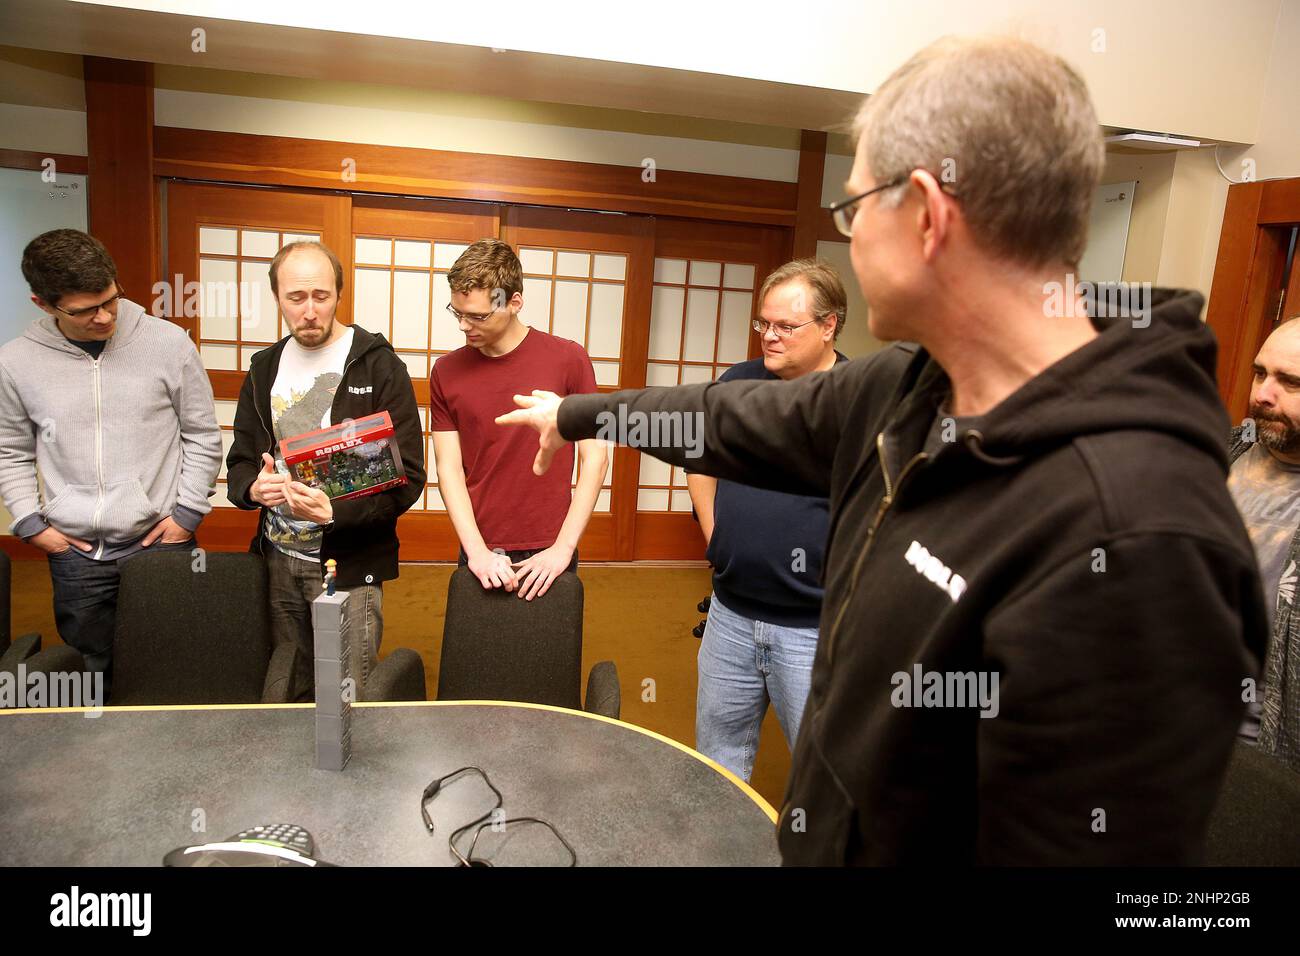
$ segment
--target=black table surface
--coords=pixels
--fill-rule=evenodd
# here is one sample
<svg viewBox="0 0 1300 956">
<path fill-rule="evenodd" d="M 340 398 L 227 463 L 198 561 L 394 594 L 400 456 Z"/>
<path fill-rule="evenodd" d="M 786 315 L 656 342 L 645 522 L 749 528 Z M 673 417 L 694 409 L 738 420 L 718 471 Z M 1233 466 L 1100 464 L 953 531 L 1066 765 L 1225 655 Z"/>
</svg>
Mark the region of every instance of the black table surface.
<svg viewBox="0 0 1300 956">
<path fill-rule="evenodd" d="M 341 865 L 453 865 L 446 840 L 453 830 L 491 809 L 495 800 L 482 780 L 468 774 L 428 803 L 436 833 L 429 835 L 419 813 L 421 793 L 432 780 L 465 766 L 481 767 L 504 797 L 504 818 L 538 817 L 554 825 L 576 852 L 579 865 L 778 865 L 773 809 L 749 788 L 688 748 L 635 726 L 557 708 L 490 702 L 430 702 L 415 704 L 356 704 L 352 711 L 352 759 L 341 773 L 314 767 L 314 709 L 311 705 L 109 708 L 93 719 L 78 711 L 0 711 L 0 865 L 156 866 L 173 847 L 222 840 L 255 824 L 294 823 L 312 832 L 318 858 Z M 569 858 L 557 839 L 539 825 L 512 825 L 483 831 L 476 854 L 500 865 L 562 865 Z"/>
</svg>

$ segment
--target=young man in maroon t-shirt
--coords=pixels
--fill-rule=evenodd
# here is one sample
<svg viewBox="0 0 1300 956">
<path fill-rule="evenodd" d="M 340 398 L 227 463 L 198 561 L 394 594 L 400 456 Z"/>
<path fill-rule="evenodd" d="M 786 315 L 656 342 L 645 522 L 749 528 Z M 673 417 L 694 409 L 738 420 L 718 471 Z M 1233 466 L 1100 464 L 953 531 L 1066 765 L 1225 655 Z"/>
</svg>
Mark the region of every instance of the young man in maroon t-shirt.
<svg viewBox="0 0 1300 956">
<path fill-rule="evenodd" d="M 591 362 L 581 345 L 523 325 L 518 315 L 522 307 L 522 269 L 515 251 L 504 241 L 485 238 L 468 247 L 447 275 L 452 294 L 449 309 L 467 338 L 467 345 L 438 359 L 430 375 L 430 420 L 440 492 L 461 544 L 460 564 L 467 564 L 485 588 L 503 587 L 529 600 L 545 593 L 557 575 L 577 567 L 576 546 L 593 510 L 604 478 L 608 456 L 601 440 L 587 440 L 577 443 L 581 464 L 576 491 L 571 491 L 573 448 L 567 446 L 544 476 L 534 475 L 532 465 L 538 449 L 524 429 L 499 429 L 493 419 L 516 408 L 513 396 L 543 389 L 561 396 L 598 391 Z"/>
</svg>

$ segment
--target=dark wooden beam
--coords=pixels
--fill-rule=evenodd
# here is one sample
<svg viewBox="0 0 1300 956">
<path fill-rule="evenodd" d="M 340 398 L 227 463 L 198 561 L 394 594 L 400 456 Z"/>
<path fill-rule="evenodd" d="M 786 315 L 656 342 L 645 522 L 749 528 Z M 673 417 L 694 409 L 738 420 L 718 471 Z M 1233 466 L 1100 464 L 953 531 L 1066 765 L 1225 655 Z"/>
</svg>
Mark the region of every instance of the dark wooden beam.
<svg viewBox="0 0 1300 956">
<path fill-rule="evenodd" d="M 793 245 L 793 254 L 795 259 L 816 256 L 817 243 L 822 231 L 823 212 L 821 200 L 828 135 L 825 131 L 805 130 L 801 134 L 796 217 Z"/>
<path fill-rule="evenodd" d="M 87 174 L 87 158 L 83 156 L 35 151 L 0 148 L 0 168 L 8 168 L 34 170 L 43 170 L 45 160 L 54 160 L 56 173 Z"/>
<path fill-rule="evenodd" d="M 88 56 L 83 59 L 87 113 L 88 230 L 104 243 L 116 262 L 120 284 L 132 300 L 148 304 L 156 280 L 158 229 L 157 193 L 153 178 L 153 64 Z"/>
</svg>

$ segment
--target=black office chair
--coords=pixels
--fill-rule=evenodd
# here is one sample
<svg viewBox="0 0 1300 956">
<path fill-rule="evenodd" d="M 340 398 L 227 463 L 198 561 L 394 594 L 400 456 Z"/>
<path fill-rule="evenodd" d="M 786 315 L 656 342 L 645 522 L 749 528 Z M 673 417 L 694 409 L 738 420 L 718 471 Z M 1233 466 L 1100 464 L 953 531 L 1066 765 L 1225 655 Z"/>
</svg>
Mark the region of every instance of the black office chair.
<svg viewBox="0 0 1300 956">
<path fill-rule="evenodd" d="M 11 600 L 12 568 L 10 558 L 4 552 L 0 552 L 0 673 L 6 673 L 17 679 L 21 663 L 24 675 L 67 673 L 82 673 L 85 668 L 83 656 L 72 647 L 62 644 L 42 649 L 41 635 L 32 632 L 11 640 Z"/>
<path fill-rule="evenodd" d="M 711 603 L 711 594 L 700 601 L 697 606 L 699 612 L 705 614 L 705 619 L 701 620 L 692 630 L 693 636 L 697 639 L 702 639 L 707 626 L 707 616 Z"/>
<path fill-rule="evenodd" d="M 585 705 L 580 692 L 584 590 L 578 575 L 567 571 L 556 578 L 545 595 L 528 602 L 500 589 L 486 590 L 467 567 L 459 567 L 452 575 L 449 583 L 437 696 L 439 700 L 502 700 L 549 704 L 619 718 L 621 702 L 617 671 L 612 661 L 597 662 L 588 676 Z"/>
<path fill-rule="evenodd" d="M 1222 791 L 1210 821 L 1204 863 L 1210 866 L 1300 866 L 1300 838 L 1295 823 L 1300 819 L 1300 773 L 1278 758 L 1263 752 L 1257 747 L 1238 742 L 1235 748 Z"/>
<path fill-rule="evenodd" d="M 173 551 L 140 555 L 122 564 L 117 613 L 112 704 L 279 703 L 291 701 L 297 689 L 291 686 L 295 649 L 289 645 L 272 646 L 265 565 L 260 555 L 208 553 L 204 571 L 193 571 L 191 553 Z M 365 699 L 424 699 L 424 669 L 416 652 L 397 650 L 378 664 L 365 691 Z"/>
<path fill-rule="evenodd" d="M 15 640 L 11 640 L 12 627 L 11 618 L 11 595 L 12 573 L 11 561 L 7 553 L 0 551 L 0 671 L 15 672 L 17 664 L 30 658 L 41 649 L 41 640 L 39 634 L 34 633 L 23 635 Z"/>
</svg>

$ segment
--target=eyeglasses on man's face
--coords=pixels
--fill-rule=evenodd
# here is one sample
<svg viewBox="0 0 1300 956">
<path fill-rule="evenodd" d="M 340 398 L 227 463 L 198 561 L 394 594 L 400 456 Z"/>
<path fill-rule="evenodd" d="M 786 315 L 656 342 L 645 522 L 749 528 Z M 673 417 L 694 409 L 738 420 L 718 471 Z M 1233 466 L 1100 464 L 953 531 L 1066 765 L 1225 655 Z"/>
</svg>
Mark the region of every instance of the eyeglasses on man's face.
<svg viewBox="0 0 1300 956">
<path fill-rule="evenodd" d="M 754 330 L 761 335 L 766 335 L 770 328 L 778 337 L 789 338 L 800 328 L 818 321 L 819 320 L 815 318 L 795 326 L 785 323 L 770 323 L 760 319 L 754 319 L 751 324 Z"/>
<path fill-rule="evenodd" d="M 116 317 L 118 302 L 125 294 L 119 284 L 116 293 L 107 299 L 95 305 L 75 310 L 67 310 L 55 305 L 50 305 L 54 310 L 77 321 L 86 321 L 93 320 L 98 314 L 101 309 L 107 311 L 110 315 Z"/>
<path fill-rule="evenodd" d="M 839 232 L 846 237 L 852 237 L 852 227 L 854 218 L 863 200 L 881 191 L 901 185 L 907 181 L 907 177 L 898 177 L 850 198 L 845 199 L 833 204 L 829 207 L 834 224 Z"/>
<path fill-rule="evenodd" d="M 487 313 L 462 312 L 454 308 L 452 304 L 448 303 L 446 309 L 458 322 L 462 319 L 466 320 L 472 323 L 484 323 L 500 310 L 500 306 Z"/>
</svg>

